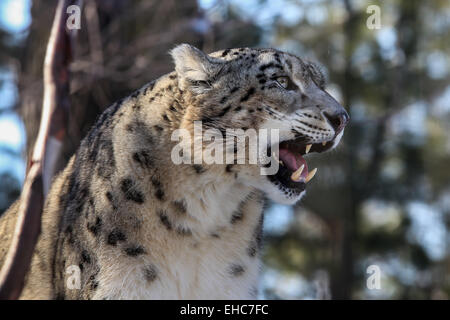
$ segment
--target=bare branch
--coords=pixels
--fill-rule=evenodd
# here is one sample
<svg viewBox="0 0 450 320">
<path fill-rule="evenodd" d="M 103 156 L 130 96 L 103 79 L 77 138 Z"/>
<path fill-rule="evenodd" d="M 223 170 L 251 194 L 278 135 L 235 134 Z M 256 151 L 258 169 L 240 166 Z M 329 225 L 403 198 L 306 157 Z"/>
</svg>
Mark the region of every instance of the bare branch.
<svg viewBox="0 0 450 320">
<path fill-rule="evenodd" d="M 0 299 L 18 299 L 23 287 L 23 281 L 28 270 L 40 231 L 42 210 L 45 196 L 49 187 L 49 182 L 53 174 L 52 158 L 57 157 L 60 149 L 54 147 L 56 141 L 61 141 L 65 134 L 66 121 L 69 105 L 68 97 L 69 89 L 69 70 L 68 66 L 71 58 L 71 44 L 70 37 L 65 27 L 65 9 L 75 1 L 59 0 L 47 48 L 44 65 L 44 88 L 43 107 L 39 132 L 35 145 L 21 196 L 16 225 L 12 241 L 3 267 L 0 273 Z M 52 157 L 48 157 L 51 152 Z"/>
</svg>

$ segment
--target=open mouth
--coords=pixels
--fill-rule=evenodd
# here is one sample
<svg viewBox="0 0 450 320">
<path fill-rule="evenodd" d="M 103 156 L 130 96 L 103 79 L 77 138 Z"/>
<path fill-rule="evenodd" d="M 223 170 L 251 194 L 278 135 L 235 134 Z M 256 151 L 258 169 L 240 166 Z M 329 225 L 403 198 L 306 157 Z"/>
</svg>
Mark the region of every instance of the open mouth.
<svg viewBox="0 0 450 320">
<path fill-rule="evenodd" d="M 268 176 L 271 181 L 277 185 L 280 185 L 297 193 L 304 191 L 308 182 L 313 178 L 317 171 L 317 168 L 309 170 L 306 160 L 303 156 L 309 153 L 317 152 L 318 153 L 324 152 L 332 148 L 334 141 L 321 142 L 321 143 L 306 144 L 302 139 L 296 139 L 281 142 L 279 146 L 279 158 L 273 153 L 274 160 L 279 161 L 279 169 L 276 174 Z"/>
</svg>

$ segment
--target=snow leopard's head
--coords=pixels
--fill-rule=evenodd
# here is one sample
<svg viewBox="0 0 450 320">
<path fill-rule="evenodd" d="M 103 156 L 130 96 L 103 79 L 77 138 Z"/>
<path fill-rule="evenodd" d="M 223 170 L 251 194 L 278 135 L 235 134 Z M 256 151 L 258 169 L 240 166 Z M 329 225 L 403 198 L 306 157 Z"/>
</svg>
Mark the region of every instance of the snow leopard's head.
<svg viewBox="0 0 450 320">
<path fill-rule="evenodd" d="M 204 129 L 212 129 L 225 136 L 228 132 L 244 141 L 249 151 L 242 154 L 228 144 L 227 148 L 236 155 L 235 162 L 239 163 L 239 158 L 246 163 L 233 166 L 233 170 L 238 173 L 237 178 L 245 183 L 263 191 L 274 201 L 291 204 L 299 200 L 304 193 L 307 184 L 316 173 L 316 169 L 309 169 L 304 156 L 309 153 L 324 152 L 336 147 L 339 143 L 349 119 L 347 112 L 337 101 L 326 92 L 324 76 L 317 65 L 303 60 L 291 54 L 273 49 L 255 49 L 247 48 L 227 49 L 207 55 L 198 49 L 183 43 L 172 50 L 180 89 L 188 91 L 192 103 L 196 104 L 195 115 L 191 119 L 201 121 Z M 260 132 L 263 128 L 268 130 L 265 150 L 257 149 L 257 164 L 251 164 L 251 146 L 261 142 Z M 271 130 L 278 133 L 278 138 L 270 135 Z M 256 132 L 257 142 L 250 138 Z"/>
</svg>

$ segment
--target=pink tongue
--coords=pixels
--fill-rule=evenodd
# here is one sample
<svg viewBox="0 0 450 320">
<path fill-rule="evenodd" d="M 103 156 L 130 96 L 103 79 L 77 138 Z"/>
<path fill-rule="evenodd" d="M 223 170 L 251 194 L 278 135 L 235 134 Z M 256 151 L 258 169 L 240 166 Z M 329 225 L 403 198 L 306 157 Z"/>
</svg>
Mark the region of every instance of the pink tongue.
<svg viewBox="0 0 450 320">
<path fill-rule="evenodd" d="M 304 158 L 299 154 L 292 153 L 292 152 L 287 149 L 280 149 L 279 152 L 279 157 L 280 159 L 290 170 L 295 171 L 302 165 L 304 165 L 304 168 L 302 172 L 301 177 L 307 178 L 306 177 L 308 173 L 308 167 L 306 162 Z"/>
</svg>

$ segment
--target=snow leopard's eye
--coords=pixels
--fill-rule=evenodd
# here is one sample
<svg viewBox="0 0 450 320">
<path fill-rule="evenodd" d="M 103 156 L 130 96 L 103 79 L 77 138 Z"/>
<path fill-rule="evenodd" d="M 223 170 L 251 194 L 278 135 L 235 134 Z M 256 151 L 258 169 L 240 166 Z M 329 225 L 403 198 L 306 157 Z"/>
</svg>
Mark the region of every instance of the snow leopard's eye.
<svg viewBox="0 0 450 320">
<path fill-rule="evenodd" d="M 279 85 L 285 89 L 287 89 L 289 80 L 288 79 L 287 77 L 278 77 L 276 80 Z"/>
<path fill-rule="evenodd" d="M 284 89 L 289 90 L 294 90 L 297 88 L 290 78 L 286 76 L 279 76 L 281 77 L 277 77 L 275 81 L 276 81 L 278 85 Z"/>
</svg>

